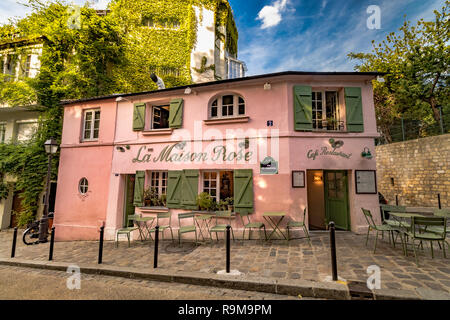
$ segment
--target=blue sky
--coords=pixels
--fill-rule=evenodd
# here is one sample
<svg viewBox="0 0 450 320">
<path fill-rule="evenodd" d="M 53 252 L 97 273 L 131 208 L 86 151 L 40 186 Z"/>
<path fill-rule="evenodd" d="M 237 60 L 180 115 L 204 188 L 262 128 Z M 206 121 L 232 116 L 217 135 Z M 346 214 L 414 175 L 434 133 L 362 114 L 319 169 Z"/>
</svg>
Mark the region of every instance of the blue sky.
<svg viewBox="0 0 450 320">
<path fill-rule="evenodd" d="M 379 41 L 384 39 L 389 32 L 395 31 L 402 25 L 406 15 L 406 19 L 414 22 L 421 18 L 429 21 L 434 17 L 433 10 L 440 9 L 446 0 L 229 0 L 234 12 L 239 32 L 239 58 L 247 63 L 249 75 L 291 70 L 314 71 L 352 71 L 355 63 L 347 59 L 347 52 L 369 52 L 371 48 L 371 40 Z M 0 23 L 5 23 L 10 16 L 23 16 L 28 11 L 16 1 L 25 2 L 25 0 L 0 0 Z M 367 20 L 370 15 L 366 11 L 370 5 L 379 5 L 381 16 L 381 29 L 368 29 Z M 95 0 L 97 7 L 102 9 L 106 7 L 107 0 Z M 82 4 L 85 0 L 76 0 L 75 3 Z"/>
</svg>

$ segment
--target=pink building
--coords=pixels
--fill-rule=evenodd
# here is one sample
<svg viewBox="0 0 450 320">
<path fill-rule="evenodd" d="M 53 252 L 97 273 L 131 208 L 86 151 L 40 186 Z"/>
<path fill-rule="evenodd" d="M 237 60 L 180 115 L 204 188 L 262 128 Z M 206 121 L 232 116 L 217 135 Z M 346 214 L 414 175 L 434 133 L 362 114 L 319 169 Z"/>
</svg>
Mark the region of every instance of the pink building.
<svg viewBox="0 0 450 320">
<path fill-rule="evenodd" d="M 264 222 L 263 212 L 274 211 L 287 213 L 280 226 L 291 220 L 303 221 L 303 209 L 307 207 L 306 224 L 310 229 L 324 229 L 328 221 L 335 221 L 337 228 L 361 233 L 368 229 L 360 207 L 371 209 L 376 220 L 380 221 L 375 172 L 374 138 L 378 137 L 371 82 L 378 73 L 332 72 L 285 72 L 272 74 L 205 83 L 156 91 L 110 96 L 67 102 L 65 108 L 54 225 L 59 240 L 80 240 L 97 239 L 99 226 L 104 224 L 106 239 L 114 239 L 117 230 L 125 226 L 127 216 L 134 213 L 151 216 L 159 212 L 170 212 L 175 237 L 178 229 L 178 213 L 197 210 L 196 199 L 198 194 L 207 191 L 217 203 L 234 198 L 233 212 L 249 212 L 251 220 Z M 145 201 L 144 193 L 146 189 L 155 191 L 155 198 L 167 204 Z M 230 221 L 235 233 L 240 236 L 242 228 L 241 220 L 237 217 Z M 132 236 L 137 239 L 137 232 Z"/>
</svg>

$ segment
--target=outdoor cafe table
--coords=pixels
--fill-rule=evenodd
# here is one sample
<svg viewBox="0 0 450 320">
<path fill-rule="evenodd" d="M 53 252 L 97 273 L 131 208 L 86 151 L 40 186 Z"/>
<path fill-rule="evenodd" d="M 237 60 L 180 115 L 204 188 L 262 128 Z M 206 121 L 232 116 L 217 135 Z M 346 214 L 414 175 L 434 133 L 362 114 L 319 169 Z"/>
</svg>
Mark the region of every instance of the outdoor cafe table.
<svg viewBox="0 0 450 320">
<path fill-rule="evenodd" d="M 202 212 L 198 212 L 194 211 L 195 217 L 194 219 L 199 229 L 199 234 L 202 238 L 204 242 L 205 240 L 205 238 L 203 234 L 202 230 L 206 230 L 209 234 L 211 219 L 215 216 L 211 214 L 206 214 Z M 207 233 L 205 234 L 208 235 Z"/>
<path fill-rule="evenodd" d="M 283 212 L 263 212 L 263 217 L 273 229 L 273 230 L 268 237 L 267 240 L 270 240 L 271 236 L 275 233 L 279 234 L 287 240 L 287 236 L 283 233 L 279 227 L 280 224 L 284 218 L 286 214 Z M 275 221 L 275 218 L 279 218 L 278 221 Z"/>
<path fill-rule="evenodd" d="M 137 224 L 141 241 L 148 240 L 150 236 L 150 230 L 154 222 L 155 218 L 156 217 L 139 217 L 134 220 L 138 223 Z M 147 236 L 146 237 L 145 232 L 147 232 Z M 148 223 L 148 222 L 151 222 L 149 226 Z"/>
</svg>

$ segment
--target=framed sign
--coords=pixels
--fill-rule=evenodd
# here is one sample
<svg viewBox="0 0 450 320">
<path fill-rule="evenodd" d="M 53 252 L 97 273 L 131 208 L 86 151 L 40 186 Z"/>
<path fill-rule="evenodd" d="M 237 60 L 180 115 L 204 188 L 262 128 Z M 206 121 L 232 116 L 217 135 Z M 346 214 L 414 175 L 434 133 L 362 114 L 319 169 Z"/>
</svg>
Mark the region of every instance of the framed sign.
<svg viewBox="0 0 450 320">
<path fill-rule="evenodd" d="M 359 194 L 377 194 L 376 175 L 376 171 L 374 170 L 355 170 L 355 175 L 356 193 Z"/>
<path fill-rule="evenodd" d="M 292 171 L 292 187 L 295 188 L 305 188 L 305 171 Z"/>
</svg>

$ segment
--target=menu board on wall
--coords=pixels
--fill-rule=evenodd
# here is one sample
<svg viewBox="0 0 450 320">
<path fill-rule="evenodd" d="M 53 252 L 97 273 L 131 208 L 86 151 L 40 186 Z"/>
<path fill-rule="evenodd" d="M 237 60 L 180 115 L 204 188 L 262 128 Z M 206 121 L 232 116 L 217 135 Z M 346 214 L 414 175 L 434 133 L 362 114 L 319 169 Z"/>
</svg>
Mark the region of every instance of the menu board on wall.
<svg viewBox="0 0 450 320">
<path fill-rule="evenodd" d="M 356 193 L 359 194 L 376 194 L 377 192 L 376 179 L 376 174 L 375 170 L 357 170 L 355 171 Z"/>
</svg>

